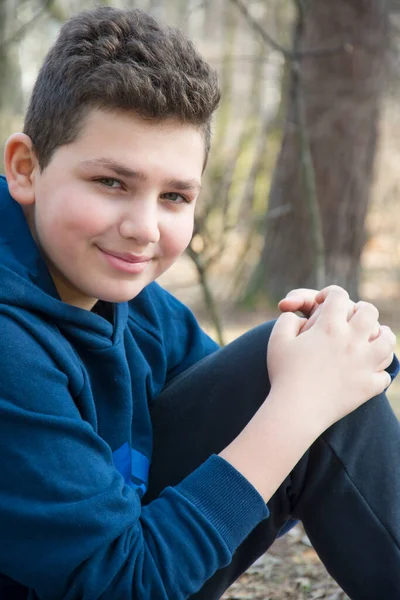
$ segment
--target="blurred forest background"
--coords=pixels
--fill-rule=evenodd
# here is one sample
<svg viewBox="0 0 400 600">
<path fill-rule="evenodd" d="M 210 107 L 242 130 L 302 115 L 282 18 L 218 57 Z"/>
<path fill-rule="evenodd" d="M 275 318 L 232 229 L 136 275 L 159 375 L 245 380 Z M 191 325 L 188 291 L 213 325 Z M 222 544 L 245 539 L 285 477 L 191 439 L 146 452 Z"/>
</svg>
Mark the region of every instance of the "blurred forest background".
<svg viewBox="0 0 400 600">
<path fill-rule="evenodd" d="M 400 330 L 400 217 L 398 208 L 400 149 L 400 0 L 110 0 L 103 2 L 88 0 L 0 0 L 0 146 L 11 132 L 22 128 L 24 110 L 41 61 L 65 20 L 77 11 L 100 4 L 146 9 L 161 21 L 179 27 L 193 40 L 206 59 L 219 71 L 223 97 L 214 124 L 214 141 L 195 224 L 195 233 L 186 255 L 163 279 L 163 283 L 191 306 L 213 336 L 223 344 L 256 322 L 276 315 L 276 302 L 294 287 L 320 288 L 332 282 L 344 286 L 355 300 L 360 296 L 379 305 L 382 321 Z M 324 592 L 315 584 L 303 598 L 342 598 L 336 587 L 329 597 L 324 577 Z M 296 574 L 295 595 L 274 595 L 270 598 L 302 598 L 305 576 Z M 234 598 L 266 598 L 264 581 L 262 595 L 237 588 Z M 400 385 L 393 387 L 390 398 L 400 416 Z"/>
<path fill-rule="evenodd" d="M 265 310 L 294 287 L 322 287 L 333 282 L 344 286 L 354 299 L 361 295 L 394 310 L 400 283 L 400 253 L 397 211 L 400 114 L 398 108 L 400 59 L 400 0 L 168 0 L 109 0 L 107 4 L 145 8 L 160 20 L 181 27 L 220 74 L 223 98 L 215 120 L 214 140 L 192 242 L 184 265 L 175 270 L 176 283 L 188 288 L 187 272 L 201 284 L 201 293 L 212 333 L 222 342 L 229 338 L 223 318 L 234 306 Z M 15 130 L 21 128 L 24 110 L 42 59 L 65 19 L 79 10 L 99 4 L 90 0 L 0 0 L 0 144 Z"/>
</svg>

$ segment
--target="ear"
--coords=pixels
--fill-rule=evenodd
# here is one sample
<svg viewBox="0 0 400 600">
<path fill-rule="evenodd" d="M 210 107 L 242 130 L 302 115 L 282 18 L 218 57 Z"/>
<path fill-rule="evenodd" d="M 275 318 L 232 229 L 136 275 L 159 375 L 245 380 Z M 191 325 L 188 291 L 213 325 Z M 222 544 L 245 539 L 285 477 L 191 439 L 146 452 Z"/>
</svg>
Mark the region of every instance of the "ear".
<svg viewBox="0 0 400 600">
<path fill-rule="evenodd" d="M 34 204 L 35 200 L 34 185 L 34 174 L 38 167 L 37 159 L 33 150 L 33 145 L 31 139 L 26 135 L 22 133 L 15 133 L 7 140 L 4 157 L 5 173 L 11 196 L 20 204 L 25 206 Z"/>
</svg>

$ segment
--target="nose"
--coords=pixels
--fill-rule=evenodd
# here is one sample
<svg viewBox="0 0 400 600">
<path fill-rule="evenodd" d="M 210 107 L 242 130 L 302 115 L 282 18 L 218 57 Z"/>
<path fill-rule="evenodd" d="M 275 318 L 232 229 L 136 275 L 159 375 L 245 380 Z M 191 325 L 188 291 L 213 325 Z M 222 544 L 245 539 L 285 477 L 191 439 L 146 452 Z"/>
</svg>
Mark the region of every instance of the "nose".
<svg viewBox="0 0 400 600">
<path fill-rule="evenodd" d="M 129 213 L 125 213 L 120 223 L 119 230 L 121 237 L 128 239 L 133 239 L 140 246 L 145 246 L 152 243 L 154 244 L 158 242 L 160 238 L 159 221 L 159 214 L 157 202 L 151 201 L 147 199 L 143 199 L 134 202 L 132 207 Z"/>
</svg>

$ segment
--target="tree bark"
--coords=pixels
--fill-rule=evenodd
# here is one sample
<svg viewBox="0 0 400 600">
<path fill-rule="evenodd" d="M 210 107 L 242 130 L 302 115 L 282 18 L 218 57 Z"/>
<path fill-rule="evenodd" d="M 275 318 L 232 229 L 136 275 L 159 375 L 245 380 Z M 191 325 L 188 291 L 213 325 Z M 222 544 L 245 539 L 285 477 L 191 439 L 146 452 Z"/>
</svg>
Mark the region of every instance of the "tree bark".
<svg viewBox="0 0 400 600">
<path fill-rule="evenodd" d="M 297 108 L 300 97 L 312 163 L 323 241 L 326 284 L 336 283 L 346 288 L 353 297 L 357 298 L 360 275 L 360 260 L 365 238 L 365 220 L 369 203 L 376 149 L 382 90 L 384 84 L 388 42 L 388 6 L 385 0 L 308 0 L 306 13 L 300 16 L 296 28 L 295 39 L 298 50 L 343 47 L 333 53 L 316 52 L 292 62 L 292 72 L 289 85 L 287 116 L 281 150 L 277 162 L 271 188 L 265 226 L 265 241 L 258 272 L 258 284 L 273 298 L 280 298 L 294 287 L 315 287 L 317 283 L 315 244 L 302 163 L 301 125 Z"/>
</svg>

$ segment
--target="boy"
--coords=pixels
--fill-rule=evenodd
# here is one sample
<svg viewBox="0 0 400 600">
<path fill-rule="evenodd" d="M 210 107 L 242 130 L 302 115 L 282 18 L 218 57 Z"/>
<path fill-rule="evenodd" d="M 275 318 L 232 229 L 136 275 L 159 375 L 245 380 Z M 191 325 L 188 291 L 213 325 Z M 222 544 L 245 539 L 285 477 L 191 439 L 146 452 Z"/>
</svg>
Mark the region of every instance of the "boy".
<svg viewBox="0 0 400 600">
<path fill-rule="evenodd" d="M 210 120 L 220 98 L 215 75 L 178 32 L 162 28 L 144 12 L 101 8 L 78 15 L 65 24 L 39 75 L 26 116 L 24 132 L 10 137 L 5 151 L 6 179 L 0 182 L 0 320 L 2 359 L 0 367 L 0 441 L 2 456 L 0 492 L 0 547 L 1 598 L 80 599 L 215 599 L 295 519 L 301 519 L 328 569 L 353 599 L 400 598 L 400 428 L 382 392 L 390 384 L 395 339 L 390 329 L 378 325 L 376 308 L 363 302 L 353 309 L 344 290 L 336 288 L 289 297 L 282 308 L 315 313 L 309 324 L 288 311 L 275 324 L 264 325 L 221 350 L 201 331 L 191 313 L 153 281 L 183 253 L 192 233 L 194 209 L 210 144 Z"/>
</svg>

